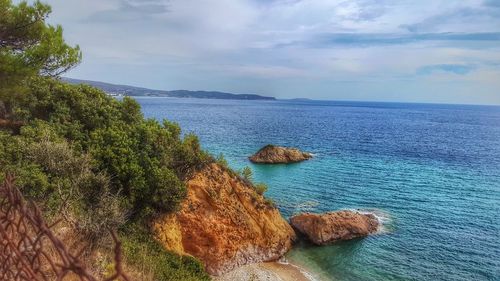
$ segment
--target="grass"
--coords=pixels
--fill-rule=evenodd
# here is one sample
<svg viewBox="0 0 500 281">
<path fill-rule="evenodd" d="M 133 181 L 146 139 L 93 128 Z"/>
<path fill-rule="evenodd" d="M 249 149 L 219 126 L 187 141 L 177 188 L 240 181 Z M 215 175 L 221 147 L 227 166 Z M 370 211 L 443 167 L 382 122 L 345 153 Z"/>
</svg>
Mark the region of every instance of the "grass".
<svg viewBox="0 0 500 281">
<path fill-rule="evenodd" d="M 193 281 L 198 280 L 207 281 L 211 280 L 209 276 L 204 270 L 203 265 L 199 261 L 192 257 L 179 255 L 164 249 L 162 245 L 152 237 L 149 231 L 145 226 L 139 225 L 135 225 L 129 227 L 121 232 L 121 239 L 126 263 L 134 268 L 143 275 L 140 280 L 146 280 L 148 279 L 162 281 L 178 280 Z"/>
</svg>

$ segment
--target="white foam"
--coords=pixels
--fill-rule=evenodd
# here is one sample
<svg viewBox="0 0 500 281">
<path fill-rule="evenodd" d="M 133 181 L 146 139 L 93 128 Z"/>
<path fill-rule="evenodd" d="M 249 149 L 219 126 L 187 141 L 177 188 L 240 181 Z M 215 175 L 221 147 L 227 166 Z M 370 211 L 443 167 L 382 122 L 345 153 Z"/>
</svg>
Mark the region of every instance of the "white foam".
<svg viewBox="0 0 500 281">
<path fill-rule="evenodd" d="M 278 263 L 294 267 L 295 268 L 301 272 L 308 280 L 313 281 L 321 281 L 321 280 L 315 277 L 312 273 L 305 270 L 301 267 L 295 264 L 291 263 L 290 263 L 284 257 L 277 261 Z"/>
<path fill-rule="evenodd" d="M 379 223 L 379 226 L 375 234 L 383 234 L 391 232 L 388 226 L 392 223 L 392 219 L 389 213 L 379 209 L 347 209 L 349 210 L 358 212 L 362 214 L 370 214 L 375 216 Z"/>
</svg>

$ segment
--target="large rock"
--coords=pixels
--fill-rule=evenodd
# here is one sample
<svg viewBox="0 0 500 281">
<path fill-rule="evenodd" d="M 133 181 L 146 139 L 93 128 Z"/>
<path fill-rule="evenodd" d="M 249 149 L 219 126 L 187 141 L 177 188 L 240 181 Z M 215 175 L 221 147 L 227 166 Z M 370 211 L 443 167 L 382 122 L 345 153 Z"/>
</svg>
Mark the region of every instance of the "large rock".
<svg viewBox="0 0 500 281">
<path fill-rule="evenodd" d="M 303 234 L 313 242 L 318 245 L 325 245 L 340 240 L 348 240 L 353 238 L 366 236 L 377 231 L 379 223 L 378 219 L 372 214 L 365 214 L 353 211 L 342 210 L 344 211 L 330 212 L 322 214 L 305 213 L 291 217 L 291 225 L 299 232 Z"/>
<path fill-rule="evenodd" d="M 217 164 L 211 164 L 195 174 L 193 178 L 187 182 L 188 195 L 185 201 L 181 204 L 181 209 L 175 214 L 166 215 L 156 220 L 153 224 L 153 228 L 159 241 L 167 248 L 180 254 L 189 254 L 198 258 L 203 262 L 207 271 L 213 275 L 219 275 L 241 265 L 264 261 L 276 260 L 283 256 L 291 247 L 296 233 L 275 207 L 255 192 L 254 188 L 247 182 L 242 180 Z"/>
<path fill-rule="evenodd" d="M 271 145 L 267 145 L 262 148 L 256 153 L 249 158 L 251 162 L 258 163 L 266 163 L 270 164 L 285 163 L 293 163 L 303 161 L 312 158 L 312 154 L 298 150 L 297 148 L 290 148 L 278 146 Z"/>
</svg>

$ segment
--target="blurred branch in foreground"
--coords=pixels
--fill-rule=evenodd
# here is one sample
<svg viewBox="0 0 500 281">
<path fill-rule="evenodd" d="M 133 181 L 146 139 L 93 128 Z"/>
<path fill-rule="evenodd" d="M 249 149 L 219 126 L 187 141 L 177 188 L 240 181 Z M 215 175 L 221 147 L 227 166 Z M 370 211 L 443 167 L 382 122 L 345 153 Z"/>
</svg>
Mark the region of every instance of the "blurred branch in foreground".
<svg viewBox="0 0 500 281">
<path fill-rule="evenodd" d="M 0 188 L 0 280 L 24 281 L 31 280 L 43 281 L 54 280 L 67 280 L 98 281 L 98 279 L 91 275 L 80 259 L 83 249 L 77 254 L 71 254 L 61 240 L 57 238 L 51 229 L 57 222 L 49 226 L 44 220 L 39 208 L 34 203 L 26 201 L 14 184 L 14 178 L 8 175 Z M 115 243 L 114 258 L 114 267 L 115 273 L 102 281 L 118 280 L 129 281 L 122 268 L 121 253 L 121 245 L 115 233 L 110 232 Z"/>
</svg>

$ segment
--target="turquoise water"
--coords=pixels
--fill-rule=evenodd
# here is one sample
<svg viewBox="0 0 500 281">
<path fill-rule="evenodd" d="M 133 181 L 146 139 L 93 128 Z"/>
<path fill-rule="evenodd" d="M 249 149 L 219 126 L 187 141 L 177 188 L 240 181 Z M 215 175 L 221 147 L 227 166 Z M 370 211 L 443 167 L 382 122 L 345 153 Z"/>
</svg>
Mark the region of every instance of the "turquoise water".
<svg viewBox="0 0 500 281">
<path fill-rule="evenodd" d="M 288 254 L 288 258 L 313 270 L 320 278 L 328 280 L 500 280 L 500 107 L 382 103 L 336 102 L 236 101 L 159 98 L 138 98 L 146 117 L 165 118 L 179 122 L 185 132 L 193 132 L 200 136 L 203 146 L 214 154 L 224 153 L 231 166 L 238 168 L 249 166 L 254 170 L 255 180 L 265 182 L 270 186 L 267 195 L 275 200 L 285 217 L 304 211 L 321 212 L 340 209 L 360 209 L 374 212 L 383 220 L 384 226 L 378 235 L 319 248 L 303 242 Z M 299 164 L 267 166 L 250 164 L 246 158 L 267 143 L 298 147 L 315 154 L 316 158 Z"/>
</svg>

